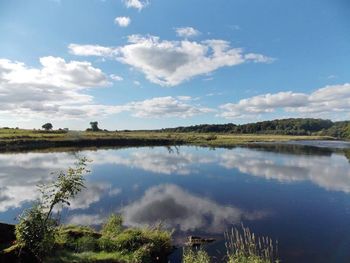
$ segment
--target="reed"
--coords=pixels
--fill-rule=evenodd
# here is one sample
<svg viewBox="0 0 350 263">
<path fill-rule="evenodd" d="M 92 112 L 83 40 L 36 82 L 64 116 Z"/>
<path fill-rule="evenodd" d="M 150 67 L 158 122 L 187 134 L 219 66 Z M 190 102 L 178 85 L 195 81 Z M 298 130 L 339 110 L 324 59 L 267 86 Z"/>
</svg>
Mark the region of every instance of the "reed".
<svg viewBox="0 0 350 263">
<path fill-rule="evenodd" d="M 244 227 L 242 223 L 241 228 L 232 228 L 231 231 L 226 231 L 225 234 L 228 263 L 278 263 L 280 262 L 277 257 L 278 251 L 278 242 L 273 242 L 271 238 L 262 236 L 263 237 L 259 237 L 252 233 L 248 227 Z"/>
</svg>

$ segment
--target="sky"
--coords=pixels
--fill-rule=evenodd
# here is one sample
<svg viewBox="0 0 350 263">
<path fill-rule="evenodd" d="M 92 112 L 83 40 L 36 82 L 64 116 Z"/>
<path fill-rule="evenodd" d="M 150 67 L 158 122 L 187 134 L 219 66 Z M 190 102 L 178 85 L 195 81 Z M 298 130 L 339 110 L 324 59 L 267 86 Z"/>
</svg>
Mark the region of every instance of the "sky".
<svg viewBox="0 0 350 263">
<path fill-rule="evenodd" d="M 336 121 L 350 119 L 350 2 L 345 0 L 116 0 L 0 0 L 0 127 L 40 128 L 45 122 L 51 122 L 55 128 L 86 129 L 91 121 L 98 121 L 100 128 L 112 130 L 119 129 L 150 129 L 192 125 L 206 123 L 234 123 L 239 124 L 280 118 L 301 117 L 324 118 Z"/>
</svg>

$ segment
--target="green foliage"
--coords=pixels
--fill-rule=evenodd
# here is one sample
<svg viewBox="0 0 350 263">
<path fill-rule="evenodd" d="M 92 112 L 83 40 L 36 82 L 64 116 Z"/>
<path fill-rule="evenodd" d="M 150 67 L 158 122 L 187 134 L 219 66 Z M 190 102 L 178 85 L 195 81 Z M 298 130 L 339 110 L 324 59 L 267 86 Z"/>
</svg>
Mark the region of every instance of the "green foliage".
<svg viewBox="0 0 350 263">
<path fill-rule="evenodd" d="M 202 249 L 196 250 L 195 250 L 191 248 L 185 248 L 183 252 L 183 258 L 182 262 L 185 263 L 210 263 L 210 258 L 208 254 L 203 250 Z"/>
<path fill-rule="evenodd" d="M 69 199 L 75 196 L 84 186 L 84 181 L 83 174 L 87 172 L 86 167 L 86 159 L 82 157 L 77 164 L 76 168 L 69 168 L 66 173 L 60 172 L 56 181 L 55 181 L 49 185 L 44 185 L 39 188 L 42 194 L 39 204 L 38 202 L 31 208 L 27 210 L 20 216 L 20 220 L 16 227 L 16 239 L 21 248 L 25 249 L 31 252 L 40 259 L 41 259 L 51 252 L 55 242 L 56 228 L 58 221 L 52 217 L 52 211 L 55 206 L 60 203 L 69 205 Z M 84 247 L 88 242 L 88 240 L 81 240 L 79 246 Z"/>
<path fill-rule="evenodd" d="M 96 121 L 92 122 L 90 122 L 91 127 L 91 131 L 96 132 L 101 130 L 98 128 L 98 122 Z"/>
<path fill-rule="evenodd" d="M 82 157 L 76 164 L 75 168 L 70 167 L 66 172 L 60 171 L 56 180 L 50 184 L 40 186 L 40 190 L 42 194 L 41 202 L 48 211 L 47 215 L 46 220 L 50 217 L 53 209 L 56 205 L 61 204 L 65 204 L 69 206 L 70 204 L 69 200 L 77 195 L 84 187 L 84 174 L 89 172 L 86 168 L 88 159 Z"/>
<path fill-rule="evenodd" d="M 324 130 L 319 134 L 323 135 L 331 136 L 333 137 L 346 139 L 350 139 L 350 122 L 348 121 L 343 121 L 339 122 L 335 122 L 333 126 L 328 129 Z"/>
<path fill-rule="evenodd" d="M 46 220 L 46 214 L 40 204 L 36 204 L 31 208 L 25 211 L 20 217 L 19 223 L 16 226 L 16 238 L 18 245 L 22 248 L 27 249 L 39 258 L 43 258 L 43 257 L 51 252 L 54 245 L 56 229 L 56 221 L 51 219 Z"/>
<path fill-rule="evenodd" d="M 303 118 L 289 118 L 291 119 L 286 119 L 267 121 L 237 125 L 231 123 L 225 124 L 212 124 L 214 125 L 207 124 L 184 127 L 171 128 L 167 129 L 162 129 L 163 132 L 188 132 L 211 133 L 223 133 L 246 134 L 268 134 L 291 135 L 310 135 L 316 132 L 319 132 L 331 128 L 333 125 L 332 121 L 328 120 L 317 119 Z"/>
<path fill-rule="evenodd" d="M 51 123 L 44 123 L 46 124 L 42 125 L 42 128 L 46 130 L 47 131 L 52 130 L 53 126 Z"/>
<path fill-rule="evenodd" d="M 102 230 L 102 235 L 107 236 L 114 236 L 118 235 L 121 231 L 122 229 L 122 225 L 123 221 L 121 215 L 118 215 L 112 214 L 107 220 L 105 224 L 103 225 Z"/>
</svg>

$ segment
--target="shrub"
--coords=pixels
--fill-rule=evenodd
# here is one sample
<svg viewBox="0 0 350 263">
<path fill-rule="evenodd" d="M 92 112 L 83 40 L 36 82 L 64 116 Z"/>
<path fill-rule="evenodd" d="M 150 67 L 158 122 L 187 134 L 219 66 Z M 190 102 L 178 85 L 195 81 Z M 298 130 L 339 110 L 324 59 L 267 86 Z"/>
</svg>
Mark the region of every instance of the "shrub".
<svg viewBox="0 0 350 263">
<path fill-rule="evenodd" d="M 55 242 L 56 224 L 57 222 L 51 219 L 46 220 L 46 213 L 44 213 L 42 208 L 38 203 L 31 208 L 25 211 L 21 216 L 19 222 L 16 226 L 16 239 L 19 246 L 32 252 L 36 257 L 41 258 L 50 253 L 51 252 Z"/>
<path fill-rule="evenodd" d="M 55 243 L 55 238 L 57 231 L 58 219 L 54 219 L 52 213 L 56 205 L 63 204 L 70 205 L 69 200 L 75 197 L 82 188 L 84 188 L 84 180 L 83 175 L 89 170 L 86 170 L 87 158 L 83 158 L 76 164 L 76 168 L 69 168 L 67 172 L 59 172 L 57 180 L 48 185 L 44 185 L 40 186 L 41 197 L 37 204 L 33 205 L 33 207 L 27 210 L 20 216 L 20 220 L 16 227 L 16 240 L 20 247 L 32 253 L 40 260 L 50 253 Z"/>
</svg>

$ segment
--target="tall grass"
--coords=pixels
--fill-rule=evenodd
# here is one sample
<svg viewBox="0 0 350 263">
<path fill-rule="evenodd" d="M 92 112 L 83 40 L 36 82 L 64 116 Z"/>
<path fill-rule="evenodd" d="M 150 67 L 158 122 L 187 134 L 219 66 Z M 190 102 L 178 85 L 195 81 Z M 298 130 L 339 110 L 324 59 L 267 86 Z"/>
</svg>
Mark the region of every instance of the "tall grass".
<svg viewBox="0 0 350 263">
<path fill-rule="evenodd" d="M 231 231 L 227 231 L 225 234 L 228 263 L 277 263 L 280 261 L 277 259 L 278 245 L 277 241 L 274 243 L 271 238 L 267 237 L 259 237 L 252 233 L 248 227 L 244 227 L 242 223 L 241 229 L 235 228 L 231 229 Z"/>
<path fill-rule="evenodd" d="M 280 262 L 277 256 L 277 242 L 274 243 L 271 238 L 267 237 L 259 237 L 252 233 L 249 228 L 243 226 L 243 223 L 240 228 L 234 228 L 224 234 L 226 241 L 226 255 L 225 260 L 220 262 L 233 263 L 278 263 Z M 196 250 L 189 248 L 185 248 L 183 254 L 183 263 L 210 263 L 211 260 L 207 252 L 202 249 Z"/>
</svg>

